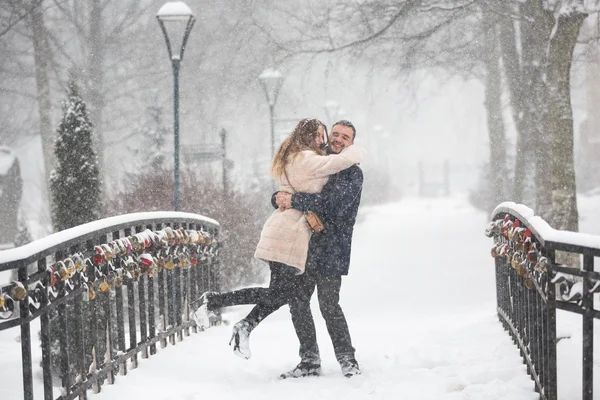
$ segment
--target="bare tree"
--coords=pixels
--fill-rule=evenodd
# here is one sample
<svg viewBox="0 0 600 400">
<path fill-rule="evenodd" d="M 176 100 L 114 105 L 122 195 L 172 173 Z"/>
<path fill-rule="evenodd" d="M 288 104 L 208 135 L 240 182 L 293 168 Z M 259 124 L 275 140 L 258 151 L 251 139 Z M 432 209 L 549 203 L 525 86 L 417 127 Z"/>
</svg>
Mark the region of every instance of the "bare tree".
<svg viewBox="0 0 600 400">
<path fill-rule="evenodd" d="M 487 123 L 490 147 L 489 190 L 492 204 L 489 206 L 493 207 L 502 201 L 506 201 L 507 174 L 505 126 L 502 115 L 502 73 L 500 63 L 500 54 L 497 25 L 493 21 L 497 17 L 487 12 L 482 20 L 485 37 L 485 54 L 484 58 L 485 72 L 485 108 L 487 112 Z"/>
<path fill-rule="evenodd" d="M 524 200 L 524 183 L 535 173 L 535 195 L 537 212 L 546 217 L 554 228 L 577 230 L 577 217 L 573 151 L 573 124 L 570 87 L 570 68 L 581 25 L 586 16 L 583 0 L 543 0 L 511 1 L 504 0 L 406 1 L 336 2 L 334 6 L 310 12 L 305 19 L 293 18 L 295 13 L 282 11 L 291 21 L 290 26 L 298 32 L 297 40 L 285 42 L 276 39 L 273 28 L 266 29 L 271 38 L 278 43 L 284 59 L 303 53 L 317 54 L 349 51 L 354 56 L 368 57 L 368 61 L 382 66 L 392 64 L 402 73 L 415 68 L 443 68 L 449 71 L 459 69 L 478 72 L 477 66 L 485 62 L 487 73 L 496 73 L 490 61 L 494 57 L 491 49 L 478 53 L 484 32 L 498 25 L 501 41 L 503 73 L 506 77 L 518 138 L 514 193 L 517 200 Z M 464 29 L 473 27 L 473 21 L 481 17 L 482 10 L 499 16 L 483 24 L 484 29 Z M 496 109 L 490 110 L 488 100 L 497 95 L 495 79 L 488 76 L 486 82 L 488 112 L 497 113 Z M 515 21 L 519 22 L 519 33 L 515 33 Z M 498 122 L 492 114 L 487 120 Z M 493 130 L 501 129 L 499 125 L 492 125 Z M 453 35 L 459 28 L 461 34 Z M 465 68 L 469 64 L 475 68 Z M 493 43 L 486 41 L 488 47 Z"/>
<path fill-rule="evenodd" d="M 51 116 L 52 109 L 50 93 L 50 87 L 49 64 L 51 58 L 44 18 L 43 10 L 41 6 L 43 2 L 38 0 L 39 5 L 31 10 L 29 17 L 29 24 L 33 49 L 37 95 L 37 101 L 39 116 L 40 133 L 42 140 L 42 148 L 44 160 L 46 190 L 50 181 L 50 174 L 53 169 L 55 164 L 54 147 L 54 135 Z M 45 190 L 46 194 L 50 192 Z"/>
</svg>

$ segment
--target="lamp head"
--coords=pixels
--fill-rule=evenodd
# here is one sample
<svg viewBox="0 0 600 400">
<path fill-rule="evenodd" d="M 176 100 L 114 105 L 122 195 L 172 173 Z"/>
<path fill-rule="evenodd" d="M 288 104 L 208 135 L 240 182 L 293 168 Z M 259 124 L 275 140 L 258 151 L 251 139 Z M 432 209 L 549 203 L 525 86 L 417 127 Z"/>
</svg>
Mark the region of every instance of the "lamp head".
<svg viewBox="0 0 600 400">
<path fill-rule="evenodd" d="M 281 73 L 275 69 L 267 68 L 260 74 L 259 79 L 262 84 L 266 94 L 267 100 L 270 106 L 274 106 L 280 89 L 283 82 L 283 78 Z"/>
</svg>

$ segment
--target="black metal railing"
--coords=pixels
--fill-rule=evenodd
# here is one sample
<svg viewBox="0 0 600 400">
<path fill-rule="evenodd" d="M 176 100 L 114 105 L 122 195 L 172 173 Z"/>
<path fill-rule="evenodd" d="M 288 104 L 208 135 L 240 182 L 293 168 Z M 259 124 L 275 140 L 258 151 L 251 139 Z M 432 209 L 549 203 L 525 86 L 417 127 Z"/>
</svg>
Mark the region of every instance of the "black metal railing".
<svg viewBox="0 0 600 400">
<path fill-rule="evenodd" d="M 218 222 L 198 215 L 174 212 L 151 212 L 112 217 L 66 230 L 18 248 L 0 252 L 0 271 L 17 270 L 18 280 L 0 286 L 0 331 L 20 326 L 24 400 L 34 399 L 31 323 L 39 318 L 44 400 L 86 398 L 89 388 L 98 393 L 104 383 L 113 384 L 116 374 L 125 375 L 128 368 L 137 368 L 138 356 L 145 358 L 156 353 L 158 344 L 163 347 L 174 344 L 198 329 L 189 318 L 188 305 L 204 291 L 219 290 Z M 59 396 L 55 397 L 53 378 L 59 378 Z"/>
<path fill-rule="evenodd" d="M 594 257 L 600 257 L 600 236 L 554 230 L 542 219 L 534 215 L 533 211 L 525 206 L 512 203 L 503 203 L 494 210 L 486 235 L 495 239 L 491 254 L 495 258 L 496 274 L 497 310 L 500 320 L 518 347 L 529 374 L 535 382 L 535 389 L 543 400 L 557 400 L 557 360 L 556 309 L 564 310 L 582 315 L 582 400 L 593 400 L 593 318 L 600 318 L 600 311 L 594 309 L 593 295 L 600 292 L 600 273 L 594 271 Z M 569 259 L 583 259 L 582 267 L 557 263 L 557 252 L 571 253 Z"/>
</svg>

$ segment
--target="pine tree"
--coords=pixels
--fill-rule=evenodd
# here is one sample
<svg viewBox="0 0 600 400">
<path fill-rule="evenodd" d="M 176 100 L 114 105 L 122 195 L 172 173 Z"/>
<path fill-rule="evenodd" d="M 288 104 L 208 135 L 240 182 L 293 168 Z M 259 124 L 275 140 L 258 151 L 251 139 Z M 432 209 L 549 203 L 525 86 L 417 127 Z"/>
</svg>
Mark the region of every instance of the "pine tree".
<svg viewBox="0 0 600 400">
<path fill-rule="evenodd" d="M 97 156 L 93 148 L 92 133 L 92 125 L 89 119 L 85 103 L 79 95 L 79 90 L 74 80 L 70 78 L 67 89 L 67 99 L 63 104 L 63 116 L 57 131 L 57 138 L 55 143 L 56 169 L 52 171 L 50 179 L 50 186 L 52 197 L 52 217 L 55 230 L 59 231 L 98 219 L 100 214 L 100 194 L 101 186 Z"/>
<path fill-rule="evenodd" d="M 55 230 L 59 231 L 96 220 L 100 217 L 100 194 L 101 186 L 97 156 L 93 148 L 92 133 L 92 125 L 89 119 L 85 103 L 80 96 L 78 88 L 74 80 L 70 78 L 67 89 L 67 99 L 63 103 L 63 116 L 58 128 L 55 144 L 56 168 L 50 175 L 50 187 L 52 199 L 52 219 Z M 59 335 L 67 329 L 68 343 L 70 354 L 75 354 L 76 344 L 75 335 L 79 323 L 92 328 L 94 322 L 105 322 L 104 314 L 100 311 L 96 316 L 96 321 L 92 320 L 92 309 L 96 304 L 83 303 L 81 315 L 75 313 L 73 301 L 66 301 L 67 328 L 60 323 L 56 309 L 50 313 L 51 359 L 54 376 L 60 376 L 60 355 L 62 350 L 59 344 Z M 84 330 L 83 334 L 86 345 L 86 353 L 83 366 L 72 359 L 69 368 L 72 380 L 76 370 L 84 370 L 91 362 L 91 328 Z"/>
</svg>

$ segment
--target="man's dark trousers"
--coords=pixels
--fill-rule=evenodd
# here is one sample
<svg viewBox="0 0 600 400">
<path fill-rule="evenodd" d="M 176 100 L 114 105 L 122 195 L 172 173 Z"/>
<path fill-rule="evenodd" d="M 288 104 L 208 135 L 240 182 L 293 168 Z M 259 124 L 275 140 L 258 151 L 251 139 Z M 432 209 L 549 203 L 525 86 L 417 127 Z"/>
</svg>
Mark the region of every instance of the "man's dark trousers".
<svg viewBox="0 0 600 400">
<path fill-rule="evenodd" d="M 333 345 L 336 358 L 339 362 L 345 359 L 353 359 L 355 351 L 352 345 L 348 326 L 344 315 L 339 303 L 339 298 L 342 276 L 325 274 L 309 264 L 304 274 L 296 277 L 296 294 L 289 303 L 293 324 L 300 342 L 300 354 L 301 361 L 320 364 L 320 359 L 316 336 L 316 331 L 310 307 L 310 300 L 315 288 L 317 288 L 320 311 L 325 321 Z"/>
</svg>

